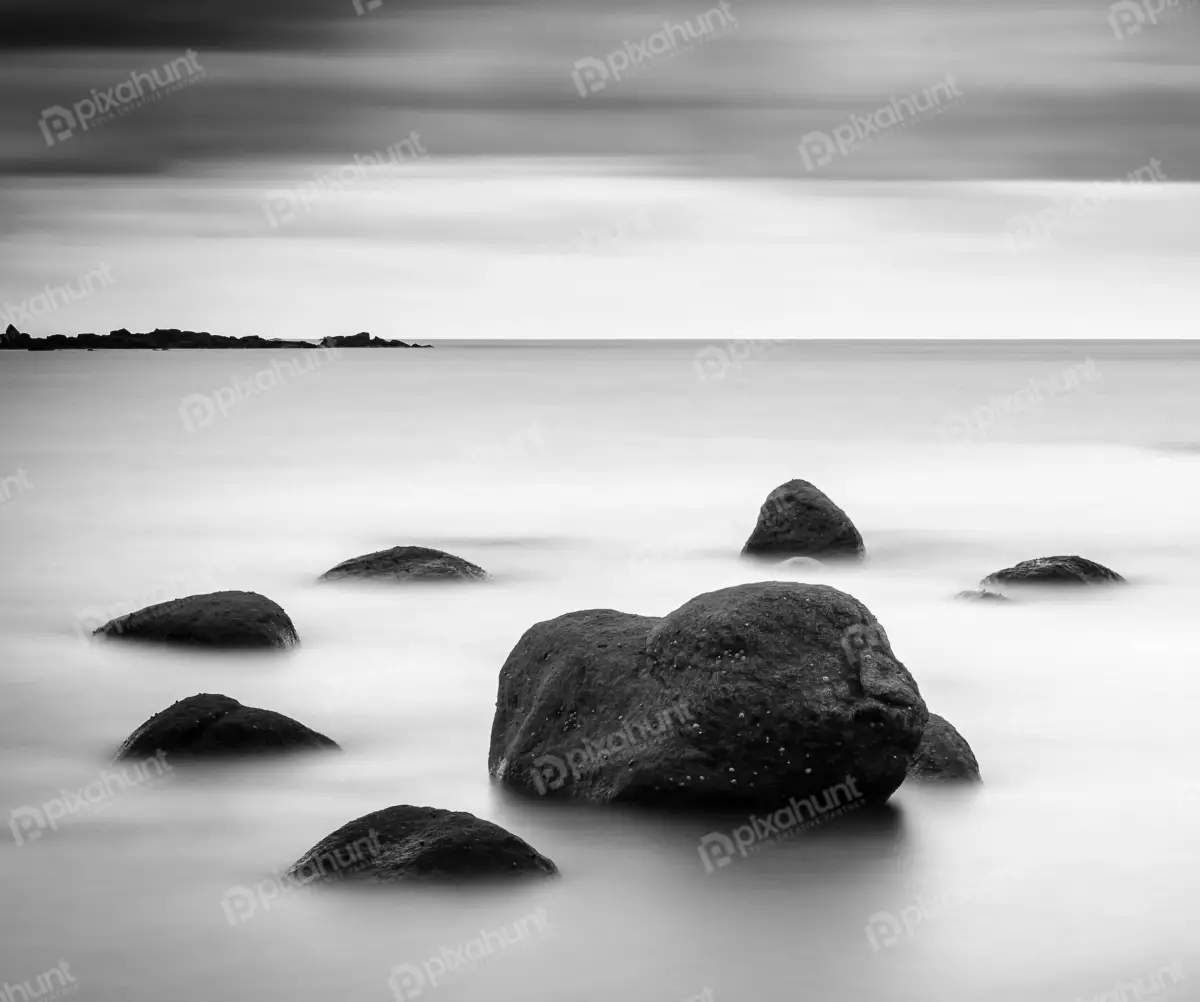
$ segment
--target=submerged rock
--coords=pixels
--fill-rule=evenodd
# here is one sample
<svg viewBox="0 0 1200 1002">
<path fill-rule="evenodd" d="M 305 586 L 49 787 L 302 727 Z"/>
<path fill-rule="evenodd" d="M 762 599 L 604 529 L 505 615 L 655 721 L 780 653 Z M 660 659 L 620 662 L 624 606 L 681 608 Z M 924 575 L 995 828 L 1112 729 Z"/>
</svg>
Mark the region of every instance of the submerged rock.
<svg viewBox="0 0 1200 1002">
<path fill-rule="evenodd" d="M 299 642 L 295 627 L 285 611 L 280 606 L 258 593 L 241 591 L 221 591 L 190 596 L 153 605 L 110 621 L 93 632 L 99 636 L 128 638 L 173 644 L 230 648 L 286 648 Z"/>
<path fill-rule="evenodd" d="M 822 562 L 814 558 L 808 557 L 791 557 L 780 562 L 778 566 L 782 569 L 793 571 L 801 571 L 813 569 L 821 569 L 825 566 Z"/>
<path fill-rule="evenodd" d="M 345 867 L 339 871 L 335 864 L 342 852 L 356 857 L 352 875 L 380 882 L 420 879 L 484 878 L 558 875 L 557 866 L 520 838 L 493 823 L 465 812 L 401 805 L 380 810 L 351 821 L 308 850 L 290 869 L 288 875 L 300 878 L 317 874 L 324 880 L 351 875 Z"/>
<path fill-rule="evenodd" d="M 956 599 L 972 601 L 1013 601 L 1006 596 L 998 592 L 985 589 L 974 589 L 961 591 L 955 595 Z"/>
<path fill-rule="evenodd" d="M 147 720 L 124 743 L 115 756 L 116 760 L 139 758 L 161 751 L 175 760 L 181 757 L 212 757 L 277 753 L 305 750 L 338 750 L 338 745 L 327 737 L 282 714 L 245 705 L 226 695 L 202 693 L 179 701 Z"/>
<path fill-rule="evenodd" d="M 533 626 L 520 638 L 501 670 L 488 766 L 492 777 L 521 792 L 600 802 L 631 801 L 668 804 L 784 806 L 790 797 L 809 798 L 853 780 L 864 802 L 884 802 L 899 785 L 921 740 L 928 713 L 915 681 L 893 654 L 884 631 L 867 608 L 851 596 L 827 586 L 765 581 L 702 594 L 661 619 L 607 610 L 576 611 Z"/>
<path fill-rule="evenodd" d="M 440 550 L 414 546 L 400 546 L 346 560 L 322 575 L 320 580 L 361 579 L 380 579 L 400 582 L 413 581 L 466 581 L 487 579 L 487 573 L 475 564 Z"/>
<path fill-rule="evenodd" d="M 999 584 L 1022 585 L 1078 585 L 1124 583 L 1125 578 L 1100 564 L 1076 555 L 1061 555 L 1030 559 L 993 573 L 980 582 L 982 586 Z"/>
<path fill-rule="evenodd" d="M 918 781 L 958 780 L 980 782 L 981 778 L 977 761 L 968 743 L 951 724 L 938 714 L 930 713 L 919 747 L 909 766 L 908 775 Z"/>
<path fill-rule="evenodd" d="M 865 551 L 863 539 L 849 517 L 822 492 L 810 483 L 802 480 L 792 480 L 773 490 L 761 507 L 754 530 L 742 549 L 743 555 L 769 557 L 807 556 L 825 559 L 861 559 Z"/>
</svg>

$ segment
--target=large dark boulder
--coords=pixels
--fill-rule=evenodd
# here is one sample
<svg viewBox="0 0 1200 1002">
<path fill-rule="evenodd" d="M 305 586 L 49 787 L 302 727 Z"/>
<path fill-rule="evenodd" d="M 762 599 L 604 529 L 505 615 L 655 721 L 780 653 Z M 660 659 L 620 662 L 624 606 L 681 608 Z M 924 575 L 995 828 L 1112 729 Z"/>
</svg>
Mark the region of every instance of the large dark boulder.
<svg viewBox="0 0 1200 1002">
<path fill-rule="evenodd" d="M 266 754 L 308 750 L 337 750 L 338 746 L 334 741 L 286 716 L 269 710 L 246 706 L 226 695 L 201 693 L 177 702 L 146 721 L 125 741 L 115 756 L 116 761 L 143 758 L 161 751 L 172 759 Z"/>
<path fill-rule="evenodd" d="M 344 561 L 323 574 L 320 580 L 361 579 L 380 579 L 400 582 L 419 581 L 461 581 L 484 580 L 488 577 L 483 569 L 468 561 L 440 550 L 414 546 L 399 546 Z"/>
<path fill-rule="evenodd" d="M 308 850 L 290 869 L 288 875 L 308 883 L 315 877 L 329 880 L 352 876 L 380 882 L 421 879 L 476 879 L 558 875 L 557 866 L 520 838 L 492 823 L 465 812 L 401 805 L 380 810 L 351 821 Z"/>
<path fill-rule="evenodd" d="M 763 581 L 702 594 L 661 619 L 605 610 L 578 611 L 533 626 L 522 636 L 502 667 L 489 753 L 489 774 L 515 790 L 561 798 L 685 805 L 784 807 L 789 797 L 808 798 L 852 780 L 865 802 L 884 802 L 901 783 L 924 730 L 928 713 L 915 681 L 893 654 L 885 633 L 869 610 L 854 598 L 829 586 Z"/>
<path fill-rule="evenodd" d="M 174 644 L 227 648 L 286 648 L 299 642 L 295 627 L 285 611 L 276 603 L 257 593 L 240 591 L 222 591 L 206 594 L 194 595 L 157 604 L 115 619 L 95 630 L 93 634 L 111 638 L 119 637 Z"/>
<path fill-rule="evenodd" d="M 1123 583 L 1125 579 L 1117 573 L 1104 566 L 1077 555 L 1060 555 L 1030 559 L 993 573 L 981 581 L 981 585 L 1036 585 L 1071 586 L 1099 584 Z"/>
<path fill-rule="evenodd" d="M 909 766 L 908 775 L 917 781 L 980 781 L 981 777 L 976 759 L 968 743 L 951 724 L 939 715 L 930 713 L 919 747 Z"/>
<path fill-rule="evenodd" d="M 864 553 L 863 539 L 847 514 L 811 483 L 802 480 L 792 480 L 773 490 L 761 507 L 754 530 L 742 549 L 743 555 L 775 558 L 798 556 L 818 557 L 823 560 L 848 559 L 861 559 Z"/>
</svg>

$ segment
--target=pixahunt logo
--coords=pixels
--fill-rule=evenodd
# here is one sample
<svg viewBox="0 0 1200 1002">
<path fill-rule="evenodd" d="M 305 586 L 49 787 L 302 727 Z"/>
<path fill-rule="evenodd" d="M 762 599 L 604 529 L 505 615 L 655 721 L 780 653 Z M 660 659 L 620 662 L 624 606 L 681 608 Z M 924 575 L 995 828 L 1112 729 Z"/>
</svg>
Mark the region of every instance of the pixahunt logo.
<svg viewBox="0 0 1200 1002">
<path fill-rule="evenodd" d="M 1024 868 L 1019 865 L 1009 865 L 991 873 L 954 887 L 945 892 L 929 898 L 918 896 L 917 901 L 903 908 L 898 915 L 881 911 L 868 916 L 864 932 L 874 954 L 901 941 L 901 923 L 910 940 L 914 938 L 916 928 L 929 920 L 978 900 L 1005 882 L 1024 875 Z"/>
<path fill-rule="evenodd" d="M 1166 20 L 1178 15 L 1181 11 L 1195 8 L 1197 4 L 1196 0 L 1118 0 L 1109 6 L 1108 20 L 1116 38 L 1120 40 L 1142 33 L 1145 24 L 1158 25 L 1160 17 Z"/>
<path fill-rule="evenodd" d="M 1118 181 L 1092 183 L 1077 191 L 1072 198 L 1058 200 L 1035 214 L 1020 214 L 1010 218 L 1005 227 L 1006 242 L 1010 253 L 1016 254 L 1036 247 L 1052 238 L 1056 231 L 1074 218 L 1085 216 L 1095 211 L 1110 200 L 1123 197 L 1129 191 L 1129 186 L 1151 183 L 1165 183 L 1170 180 L 1163 170 L 1160 159 L 1152 158 L 1148 164 L 1142 165 Z"/>
<path fill-rule="evenodd" d="M 839 152 L 843 157 L 876 139 L 892 134 L 914 122 L 941 114 L 964 94 L 958 88 L 953 74 L 948 74 L 943 82 L 908 96 L 892 98 L 890 102 L 865 115 L 851 114 L 849 121 L 834 128 L 832 134 L 822 131 L 809 132 L 802 137 L 798 148 L 806 169 L 810 172 L 830 163 Z"/>
<path fill-rule="evenodd" d="M 577 781 L 586 769 L 596 767 L 616 756 L 633 754 L 639 749 L 638 730 L 643 739 L 659 736 L 691 719 L 686 702 L 682 701 L 672 707 L 660 711 L 656 718 L 658 725 L 652 725 L 647 717 L 639 722 L 625 722 L 622 727 L 596 740 L 585 738 L 581 745 L 563 752 L 562 756 L 550 754 L 538 757 L 532 761 L 531 777 L 539 795 L 545 795 L 548 791 L 561 789 L 566 782 L 568 774 Z M 680 717 L 678 724 L 671 723 L 672 710 Z"/>
<path fill-rule="evenodd" d="M 1090 357 L 1083 362 L 1059 372 L 1046 379 L 1031 377 L 1027 386 L 1002 397 L 991 397 L 986 405 L 980 405 L 967 412 L 948 412 L 940 422 L 939 432 L 943 440 L 949 443 L 962 442 L 987 436 L 1004 421 L 1037 409 L 1044 400 L 1081 389 L 1085 385 L 1096 385 L 1103 382 L 1103 374 Z"/>
<path fill-rule="evenodd" d="M 177 411 L 185 429 L 190 433 L 212 426 L 218 411 L 221 417 L 227 417 L 230 409 L 236 404 L 266 391 L 285 385 L 284 376 L 294 378 L 320 368 L 323 361 L 343 358 L 338 347 L 315 348 L 301 356 L 295 356 L 289 361 L 275 361 L 269 366 L 248 377 L 232 376 L 229 384 L 214 390 L 212 395 L 193 393 L 183 398 Z"/>
<path fill-rule="evenodd" d="M 279 873 L 255 884 L 253 889 L 240 884 L 226 890 L 221 903 L 227 922 L 231 927 L 247 921 L 261 908 L 268 912 L 274 904 L 287 895 L 302 890 L 309 890 L 315 882 L 341 878 L 364 868 L 370 861 L 378 858 L 381 852 L 378 833 L 370 828 L 368 835 L 353 842 L 344 849 L 338 849 L 322 854 L 291 873 Z"/>
<path fill-rule="evenodd" d="M 32 490 L 34 485 L 29 481 L 26 471 L 19 467 L 15 475 L 5 477 L 0 480 L 0 504 L 7 502 L 19 495 Z"/>
<path fill-rule="evenodd" d="M 1182 960 L 1176 960 L 1145 975 L 1139 976 L 1137 980 L 1117 983 L 1101 993 L 1085 998 L 1079 997 L 1074 1002 L 1139 1002 L 1161 994 L 1164 996 L 1186 979 L 1182 966 Z M 1166 975 L 1171 979 L 1168 985 Z"/>
<path fill-rule="evenodd" d="M 820 803 L 817 794 L 801 800 L 791 797 L 788 806 L 762 817 L 750 815 L 749 824 L 740 826 L 727 835 L 719 832 L 711 832 L 701 837 L 697 850 L 708 874 L 712 874 L 718 868 L 726 866 L 732 861 L 735 848 L 744 859 L 750 851 L 756 851 L 769 842 L 792 836 L 861 805 L 863 796 L 857 788 L 853 777 L 847 775 L 844 782 L 822 791 Z M 809 814 L 808 821 L 802 820 L 802 813 L 806 808 Z"/>
<path fill-rule="evenodd" d="M 747 361 L 763 359 L 777 346 L 784 342 L 771 340 L 736 340 L 727 342 L 725 346 L 709 345 L 697 350 L 693 358 L 693 366 L 700 383 L 711 383 L 723 380 L 732 371 L 737 372 Z"/>
<path fill-rule="evenodd" d="M 97 283 L 102 290 L 115 282 L 108 264 L 101 264 L 98 268 L 86 273 L 78 278 L 78 291 L 70 280 L 61 285 L 44 285 L 44 291 L 22 301 L 16 305 L 6 302 L 0 314 L 0 323 L 6 323 L 14 326 L 21 322 L 28 323 L 95 292 Z"/>
<path fill-rule="evenodd" d="M 189 48 L 184 56 L 164 64 L 164 79 L 160 79 L 157 67 L 149 73 L 135 71 L 129 78 L 102 92 L 92 89 L 91 96 L 74 103 L 71 110 L 59 105 L 50 106 L 42 111 L 39 126 L 48 147 L 63 142 L 72 137 L 76 128 L 87 131 L 158 99 L 165 94 L 182 88 L 202 78 L 205 72 L 198 62 L 198 54 Z M 143 82 L 148 89 L 143 91 Z"/>
<path fill-rule="evenodd" d="M 315 203 L 329 193 L 343 190 L 376 178 L 386 177 L 415 159 L 428 157 L 430 152 L 422 146 L 419 134 L 414 130 L 404 139 L 390 145 L 382 152 L 354 155 L 353 161 L 333 169 L 315 171 L 313 181 L 304 183 L 294 189 L 278 189 L 267 192 L 263 204 L 265 214 L 271 229 L 277 229 L 311 212 Z"/>
<path fill-rule="evenodd" d="M 575 61 L 571 75 L 580 96 L 586 97 L 605 88 L 610 80 L 618 83 L 625 77 L 639 72 L 654 57 L 665 55 L 673 56 L 715 36 L 719 31 L 737 27 L 737 20 L 731 12 L 729 0 L 721 0 L 718 6 L 697 17 L 698 27 L 694 29 L 688 21 L 676 23 L 664 22 L 663 29 L 637 42 L 625 41 L 623 47 L 608 54 L 603 60 L 593 57 L 586 57 Z M 713 15 L 719 17 L 719 24 L 714 22 Z"/>
<path fill-rule="evenodd" d="M 25 1002 L 35 998 L 44 1002 L 61 997 L 78 989 L 78 983 L 75 977 L 70 973 L 68 963 L 61 959 L 57 966 L 39 975 L 31 986 L 29 978 L 19 984 L 10 984 L 5 982 L 0 993 L 0 1002 Z M 57 979 L 58 987 L 54 987 Z"/>
<path fill-rule="evenodd" d="M 62 796 L 43 803 L 40 807 L 24 806 L 12 810 L 9 825 L 18 847 L 41 838 L 44 828 L 56 831 L 61 822 L 75 820 L 77 815 L 103 810 L 112 805 L 116 792 L 122 792 L 133 786 L 148 784 L 174 770 L 165 760 L 166 753 L 160 749 L 156 754 L 132 766 L 132 776 L 124 765 L 119 772 L 114 769 L 102 771 L 99 777 L 74 792 L 60 790 Z M 157 776 L 150 776 L 150 767 L 154 768 Z M 117 790 L 112 788 L 115 780 Z"/>
</svg>

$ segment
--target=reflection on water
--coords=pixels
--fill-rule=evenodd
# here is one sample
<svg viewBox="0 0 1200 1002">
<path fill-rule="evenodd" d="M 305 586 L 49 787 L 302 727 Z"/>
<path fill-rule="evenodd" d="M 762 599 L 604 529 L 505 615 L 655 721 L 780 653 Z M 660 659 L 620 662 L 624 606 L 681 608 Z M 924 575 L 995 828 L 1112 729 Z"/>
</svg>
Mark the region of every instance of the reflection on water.
<svg viewBox="0 0 1200 1002">
<path fill-rule="evenodd" d="M 1169 998 L 1191 998 L 1200 975 L 1192 934 L 1200 811 L 1192 749 L 1200 467 L 1158 443 L 1197 440 L 1195 352 L 1165 345 L 779 345 L 716 381 L 698 377 L 694 344 L 360 352 L 254 398 L 205 429 L 187 431 L 178 403 L 265 357 L 211 352 L 14 354 L 0 367 L 0 420 L 23 433 L 0 444 L 0 471 L 26 468 L 33 488 L 0 506 L 0 811 L 21 813 L 0 853 L 6 897 L 0 979 L 29 986 L 64 961 L 82 999 L 242 997 L 493 999 L 757 999 L 801 997 L 950 1002 L 1007 998 L 1070 1002 L 1139 981 Z M 603 607 L 660 616 L 699 592 L 763 577 L 736 557 L 767 491 L 795 475 L 812 480 L 852 516 L 868 543 L 866 566 L 782 569 L 779 578 L 827 583 L 854 593 L 878 618 L 930 704 L 971 741 L 987 785 L 970 791 L 903 787 L 884 809 L 859 809 L 790 837 L 763 836 L 719 866 L 705 866 L 704 837 L 756 824 L 748 812 L 681 813 L 548 802 L 491 786 L 485 768 L 499 666 L 527 626 L 570 610 Z M 514 831 L 560 866 L 561 879 L 505 888 L 290 888 L 278 876 L 319 839 L 351 819 L 397 802 L 471 811 Z M 196 692 L 218 692 L 290 715 L 339 742 L 345 754 L 175 772 L 97 794 L 114 747 L 153 712 Z M 217 586 L 261 591 L 288 609 L 303 641 L 290 652 L 219 654 L 83 641 L 80 617 Z M 1016 559 L 1076 551 L 1126 574 L 1130 588 L 995 605 L 952 602 L 950 596 Z M 397 544 L 443 546 L 495 574 L 493 584 L 461 589 L 316 585 L 315 576 L 344 558 Z M 1080 363 L 1089 354 L 1104 380 L 1009 413 L 984 436 L 946 441 L 938 422 Z"/>
</svg>

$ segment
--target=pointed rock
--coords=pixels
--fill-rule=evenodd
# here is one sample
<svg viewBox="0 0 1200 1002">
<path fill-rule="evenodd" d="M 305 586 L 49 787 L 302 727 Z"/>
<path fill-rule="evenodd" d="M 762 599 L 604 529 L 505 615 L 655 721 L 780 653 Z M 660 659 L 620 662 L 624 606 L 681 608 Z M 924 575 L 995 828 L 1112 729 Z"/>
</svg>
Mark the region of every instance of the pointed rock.
<svg viewBox="0 0 1200 1002">
<path fill-rule="evenodd" d="M 836 559 L 861 559 L 865 551 L 862 537 L 846 513 L 811 483 L 801 480 L 792 480 L 773 490 L 762 505 L 755 528 L 741 551 L 744 556 L 781 558 L 799 556 L 816 557 L 826 561 Z"/>
</svg>

